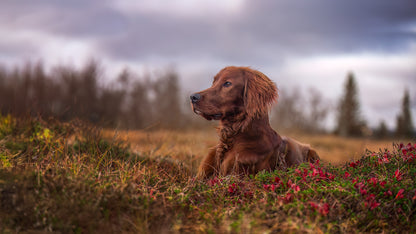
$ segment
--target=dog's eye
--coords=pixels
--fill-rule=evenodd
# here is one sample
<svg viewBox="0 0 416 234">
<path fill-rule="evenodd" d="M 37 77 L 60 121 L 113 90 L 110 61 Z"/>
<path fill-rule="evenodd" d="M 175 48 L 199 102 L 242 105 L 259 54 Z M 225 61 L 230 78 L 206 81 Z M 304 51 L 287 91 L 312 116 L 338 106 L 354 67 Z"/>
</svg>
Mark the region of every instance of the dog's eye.
<svg viewBox="0 0 416 234">
<path fill-rule="evenodd" d="M 228 87 L 232 85 L 232 83 L 227 81 L 227 83 L 226 81 L 223 85 L 224 87 Z"/>
</svg>

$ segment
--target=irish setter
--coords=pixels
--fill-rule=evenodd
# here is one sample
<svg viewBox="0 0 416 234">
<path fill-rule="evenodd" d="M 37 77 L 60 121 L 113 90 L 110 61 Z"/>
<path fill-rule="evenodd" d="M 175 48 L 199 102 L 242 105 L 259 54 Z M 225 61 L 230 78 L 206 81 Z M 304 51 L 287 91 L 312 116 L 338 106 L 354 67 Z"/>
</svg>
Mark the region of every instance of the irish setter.
<svg viewBox="0 0 416 234">
<path fill-rule="evenodd" d="M 316 152 L 308 145 L 300 143 L 290 138 L 280 136 L 270 127 L 268 113 L 273 103 L 277 100 L 278 96 L 276 85 L 263 73 L 246 67 L 237 67 L 231 66 L 223 69 L 215 76 L 212 87 L 200 92 L 190 95 L 193 111 L 208 120 L 219 120 L 218 132 L 220 140 L 217 146 L 210 150 L 209 154 L 204 158 L 199 168 L 197 177 L 204 178 L 214 175 L 225 175 L 233 173 L 240 174 L 253 174 L 259 171 L 281 169 L 304 162 L 313 162 L 320 158 Z"/>
</svg>

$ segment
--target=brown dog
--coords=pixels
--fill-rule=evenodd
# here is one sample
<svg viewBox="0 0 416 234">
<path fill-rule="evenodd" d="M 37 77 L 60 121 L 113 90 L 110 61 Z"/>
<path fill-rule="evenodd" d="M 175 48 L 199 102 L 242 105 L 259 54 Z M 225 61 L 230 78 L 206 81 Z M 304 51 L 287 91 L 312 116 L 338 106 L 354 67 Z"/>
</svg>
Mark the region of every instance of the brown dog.
<svg viewBox="0 0 416 234">
<path fill-rule="evenodd" d="M 226 67 L 215 76 L 212 87 L 200 92 L 190 95 L 193 111 L 209 120 L 220 120 L 218 130 L 220 141 L 216 147 L 212 149 L 199 166 L 198 177 L 203 178 L 218 174 L 225 175 L 232 173 L 240 174 L 245 173 L 253 174 L 263 170 L 273 170 L 299 164 L 303 162 L 313 162 L 320 158 L 315 151 L 306 145 L 286 137 L 281 137 L 270 127 L 268 113 L 272 105 L 278 98 L 276 85 L 266 76 L 261 72 L 245 67 Z"/>
</svg>

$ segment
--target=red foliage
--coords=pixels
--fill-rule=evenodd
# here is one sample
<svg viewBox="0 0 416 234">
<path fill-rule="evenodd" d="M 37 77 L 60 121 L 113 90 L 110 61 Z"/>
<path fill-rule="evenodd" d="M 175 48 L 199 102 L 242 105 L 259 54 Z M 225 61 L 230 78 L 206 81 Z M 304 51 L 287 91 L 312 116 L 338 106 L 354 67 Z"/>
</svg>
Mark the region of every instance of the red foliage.
<svg viewBox="0 0 416 234">
<path fill-rule="evenodd" d="M 233 195 L 234 194 L 237 192 L 238 188 L 236 184 L 234 183 L 232 183 L 228 188 L 228 190 L 229 194 Z"/>
<path fill-rule="evenodd" d="M 345 170 L 344 178 L 348 178 L 352 175 L 346 171 Z"/>
<path fill-rule="evenodd" d="M 395 172 L 394 177 L 394 179 L 395 177 L 397 181 L 401 181 L 402 179 L 402 174 L 399 170 L 398 168 Z"/>
<path fill-rule="evenodd" d="M 404 161 L 406 161 L 410 162 L 414 160 L 416 160 L 416 142 L 413 146 L 411 143 L 409 143 L 406 145 L 405 145 L 402 143 L 400 143 L 399 150 L 402 154 L 402 157 Z"/>
<path fill-rule="evenodd" d="M 348 165 L 351 166 L 349 167 L 356 168 L 359 164 L 360 163 L 358 159 L 356 162 L 352 162 Z"/>
<path fill-rule="evenodd" d="M 284 203 L 288 203 L 292 201 L 293 201 L 294 195 L 291 193 L 287 193 L 286 195 L 280 198 L 280 201 L 281 199 Z"/>
<path fill-rule="evenodd" d="M 322 215 L 326 217 L 329 212 L 329 208 L 330 208 L 328 203 L 320 204 L 315 203 L 310 201 L 309 204 L 310 205 L 312 210 L 317 211 Z"/>
<path fill-rule="evenodd" d="M 376 201 L 375 196 L 374 194 L 369 194 L 366 198 L 366 202 L 364 203 L 365 207 L 369 207 L 371 211 L 372 210 L 376 208 L 380 205 L 380 203 Z"/>
<path fill-rule="evenodd" d="M 397 194 L 395 198 L 396 199 L 400 199 L 404 198 L 403 192 L 404 194 L 404 189 L 400 189 Z"/>
<path fill-rule="evenodd" d="M 208 185 L 212 186 L 210 187 L 217 185 L 218 183 L 218 185 L 224 180 L 220 179 L 217 179 L 219 178 L 215 177 L 212 179 L 208 180 Z"/>
</svg>

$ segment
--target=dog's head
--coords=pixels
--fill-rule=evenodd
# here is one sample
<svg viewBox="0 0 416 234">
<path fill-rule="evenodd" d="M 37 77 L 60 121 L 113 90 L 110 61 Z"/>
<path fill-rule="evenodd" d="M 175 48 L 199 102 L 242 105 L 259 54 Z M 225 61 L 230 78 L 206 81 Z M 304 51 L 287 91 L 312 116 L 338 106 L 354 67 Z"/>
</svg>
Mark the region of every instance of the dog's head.
<svg viewBox="0 0 416 234">
<path fill-rule="evenodd" d="M 194 112 L 202 116 L 208 120 L 226 120 L 235 119 L 236 116 L 242 116 L 246 119 L 251 120 L 266 115 L 278 97 L 276 85 L 266 76 L 261 72 L 245 67 L 235 67 L 231 66 L 223 69 L 215 76 L 211 87 L 201 92 L 195 93 L 190 96 L 192 108 Z"/>
</svg>

